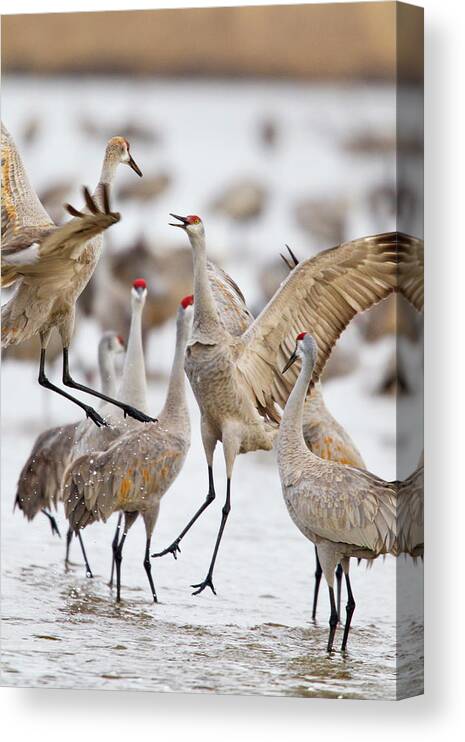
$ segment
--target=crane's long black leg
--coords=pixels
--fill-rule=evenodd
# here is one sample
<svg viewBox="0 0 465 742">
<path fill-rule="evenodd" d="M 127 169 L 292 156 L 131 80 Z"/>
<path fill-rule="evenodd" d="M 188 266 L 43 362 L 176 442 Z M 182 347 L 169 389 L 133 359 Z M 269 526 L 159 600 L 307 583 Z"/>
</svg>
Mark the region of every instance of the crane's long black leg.
<svg viewBox="0 0 465 742">
<path fill-rule="evenodd" d="M 57 534 L 60 538 L 61 536 L 55 517 L 49 512 L 44 508 L 40 510 L 49 520 L 52 532 L 52 534 Z"/>
<path fill-rule="evenodd" d="M 356 605 L 353 595 L 350 580 L 348 572 L 345 575 L 348 597 L 348 601 L 346 607 L 346 620 L 341 648 L 342 651 L 345 651 L 349 634 L 351 623 L 352 618 Z"/>
<path fill-rule="evenodd" d="M 338 622 L 338 616 L 334 594 L 334 591 L 332 587 L 329 587 L 329 592 L 331 608 L 331 612 L 329 622 L 330 629 L 327 648 L 327 652 L 330 653 L 333 651 L 333 645 L 335 633 Z"/>
<path fill-rule="evenodd" d="M 154 602 L 156 603 L 158 602 L 155 588 L 151 572 L 150 551 L 150 538 L 148 538 L 146 542 L 146 546 L 144 560 L 143 564 L 146 572 L 152 594 Z"/>
<path fill-rule="evenodd" d="M 107 425 L 106 424 L 105 420 L 99 415 L 95 409 L 90 406 L 85 404 L 65 391 L 59 388 L 48 379 L 45 372 L 45 359 L 46 351 L 44 347 L 41 350 L 38 382 L 42 386 L 66 398 L 81 408 L 85 412 L 87 417 L 91 419 L 98 427 Z"/>
<path fill-rule="evenodd" d="M 79 531 L 78 530 L 77 535 L 80 544 L 83 557 L 85 563 L 86 571 L 86 577 L 91 578 L 93 578 L 93 576 L 87 557 L 82 537 Z"/>
<path fill-rule="evenodd" d="M 117 589 L 116 602 L 120 602 L 121 598 L 121 573 L 122 551 L 123 547 L 127 534 L 125 531 L 119 543 L 114 550 L 114 555 L 116 570 L 116 587 Z"/>
<path fill-rule="evenodd" d="M 120 511 L 118 518 L 117 524 L 114 536 L 112 543 L 112 557 L 111 572 L 109 584 L 110 588 L 113 588 L 113 584 L 115 563 L 115 556 L 114 558 L 116 548 L 117 548 L 123 515 Z"/>
<path fill-rule="evenodd" d="M 321 579 L 322 573 L 322 569 L 317 550 L 315 545 L 315 556 L 316 560 L 315 579 L 314 592 L 312 614 L 312 620 L 315 621 L 319 590 Z"/>
<path fill-rule="evenodd" d="M 214 485 L 212 466 L 208 466 L 209 486 L 209 490 L 204 502 L 178 536 L 172 543 L 172 544 L 160 552 L 152 554 L 154 558 L 163 556 L 171 552 L 176 560 L 178 551 L 180 553 L 179 543 L 204 511 L 214 500 L 216 495 Z"/>
<path fill-rule="evenodd" d="M 339 619 L 341 615 L 341 605 L 342 585 L 343 569 L 341 564 L 339 563 L 336 569 L 335 573 L 337 589 L 336 593 L 337 609 Z"/>
<path fill-rule="evenodd" d="M 74 381 L 70 374 L 69 367 L 69 361 L 68 348 L 63 348 L 63 384 L 70 387 L 97 397 L 105 401 L 113 404 L 123 410 L 125 414 L 141 422 L 156 422 L 156 419 L 150 417 L 141 411 L 128 404 L 119 401 L 87 386 L 81 384 Z"/>
<path fill-rule="evenodd" d="M 69 559 L 70 545 L 72 540 L 73 534 L 73 530 L 69 527 L 67 533 L 66 538 L 66 542 L 65 563 L 65 568 L 67 569 L 69 565 Z"/>
<path fill-rule="evenodd" d="M 197 588 L 193 593 L 194 596 L 201 592 L 208 586 L 216 596 L 216 593 L 212 579 L 214 567 L 216 560 L 219 547 L 223 533 L 229 513 L 231 509 L 230 498 L 230 489 L 231 481 L 228 477 L 227 484 L 227 493 L 225 503 L 222 509 L 222 518 L 210 566 L 206 577 L 204 581 L 200 583 L 191 585 L 192 587 Z"/>
</svg>

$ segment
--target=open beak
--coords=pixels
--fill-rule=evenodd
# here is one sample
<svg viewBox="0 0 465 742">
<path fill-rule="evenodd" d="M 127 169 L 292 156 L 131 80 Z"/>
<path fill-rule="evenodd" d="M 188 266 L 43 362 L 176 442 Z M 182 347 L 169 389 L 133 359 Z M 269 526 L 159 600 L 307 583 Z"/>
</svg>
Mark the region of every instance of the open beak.
<svg viewBox="0 0 465 742">
<path fill-rule="evenodd" d="M 129 155 L 129 159 L 127 163 L 139 177 L 143 177 L 143 175 L 140 169 L 131 155 Z"/>
<path fill-rule="evenodd" d="M 186 217 L 180 216 L 173 213 L 169 213 L 171 214 L 169 215 L 176 219 L 182 223 L 169 223 L 170 226 L 179 227 L 185 229 L 189 223 Z"/>
<path fill-rule="evenodd" d="M 297 346 L 296 348 L 288 360 L 284 367 L 282 371 L 283 375 L 294 363 L 297 359 L 298 358 L 297 351 Z"/>
</svg>

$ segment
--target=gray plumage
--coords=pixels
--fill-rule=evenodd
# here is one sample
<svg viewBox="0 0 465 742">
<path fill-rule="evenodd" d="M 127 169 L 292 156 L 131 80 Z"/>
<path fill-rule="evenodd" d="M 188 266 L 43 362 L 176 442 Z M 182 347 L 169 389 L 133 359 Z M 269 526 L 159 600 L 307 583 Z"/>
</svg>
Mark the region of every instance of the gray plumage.
<svg viewBox="0 0 465 742">
<path fill-rule="evenodd" d="M 402 554 L 421 555 L 423 550 L 423 524 L 422 469 L 416 472 L 404 482 L 387 482 L 372 474 L 358 468 L 319 458 L 308 449 L 304 441 L 302 429 L 304 403 L 318 353 L 318 347 L 313 337 L 308 333 L 298 337 L 296 348 L 287 365 L 291 363 L 296 355 L 303 359 L 300 374 L 286 405 L 278 435 L 278 464 L 283 494 L 290 516 L 301 532 L 317 546 L 317 551 L 334 606 L 333 585 L 335 567 L 340 561 L 343 565 L 350 597 L 351 593 L 348 575 L 350 557 L 372 559 L 382 554 Z M 331 651 L 337 617 L 332 612 L 328 650 Z M 354 603 L 352 603 L 344 634 L 343 649 L 346 645 Z"/>
<path fill-rule="evenodd" d="M 156 423 L 149 423 L 121 435 L 104 451 L 94 451 L 80 457 L 69 466 L 64 477 L 64 498 L 65 512 L 72 529 L 76 532 L 99 520 L 106 521 L 115 511 L 123 511 L 125 515 L 125 525 L 119 553 L 115 548 L 115 558 L 117 562 L 117 601 L 120 597 L 120 581 L 119 574 L 122 545 L 129 529 L 140 513 L 144 521 L 146 532 L 146 547 L 144 564 L 155 601 L 156 595 L 150 572 L 149 552 L 152 533 L 158 516 L 160 501 L 181 471 L 190 443 L 190 425 L 185 390 L 183 362 L 190 329 L 191 317 L 191 308 L 181 306 L 178 311 L 175 354 L 165 404 Z"/>
<path fill-rule="evenodd" d="M 57 504 L 62 500 L 62 481 L 64 472 L 72 457 L 78 423 L 72 423 L 67 425 L 55 427 L 45 431 L 39 435 L 35 442 L 31 452 L 19 476 L 15 500 L 15 504 L 30 522 L 43 509 L 57 508 Z M 111 392 L 114 387 L 116 374 L 114 366 L 114 359 L 115 355 L 124 351 L 124 345 L 119 337 L 114 332 L 107 332 L 102 337 L 99 343 L 98 356 L 102 391 Z M 94 427 L 92 423 L 86 421 L 85 425 Z"/>
</svg>

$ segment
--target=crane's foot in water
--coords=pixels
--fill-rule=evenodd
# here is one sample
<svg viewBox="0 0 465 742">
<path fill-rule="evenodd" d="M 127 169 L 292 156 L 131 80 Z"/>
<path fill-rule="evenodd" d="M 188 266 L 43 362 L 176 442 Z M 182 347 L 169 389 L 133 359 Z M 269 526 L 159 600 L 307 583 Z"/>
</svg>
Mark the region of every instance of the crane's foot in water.
<svg viewBox="0 0 465 742">
<path fill-rule="evenodd" d="M 177 557 L 177 553 L 181 553 L 181 550 L 179 546 L 180 540 L 176 539 L 171 545 L 162 551 L 157 553 L 150 554 L 152 558 L 156 558 L 161 557 L 169 553 L 171 553 L 176 561 Z"/>
<path fill-rule="evenodd" d="M 204 581 L 198 584 L 190 585 L 194 588 L 198 588 L 191 594 L 193 595 L 197 595 L 201 593 L 208 586 L 212 591 L 214 595 L 216 595 L 216 591 L 213 584 L 212 579 L 212 575 L 208 574 Z"/>
</svg>

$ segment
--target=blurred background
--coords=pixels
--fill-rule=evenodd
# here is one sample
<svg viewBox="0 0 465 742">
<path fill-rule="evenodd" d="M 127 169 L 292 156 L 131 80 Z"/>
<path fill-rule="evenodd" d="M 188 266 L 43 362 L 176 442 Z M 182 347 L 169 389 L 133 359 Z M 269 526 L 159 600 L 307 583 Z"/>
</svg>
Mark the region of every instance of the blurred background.
<svg viewBox="0 0 465 742">
<path fill-rule="evenodd" d="M 113 193 L 113 206 L 122 213 L 122 221 L 105 234 L 105 249 L 93 279 L 81 297 L 72 354 L 74 370 L 95 384 L 98 337 L 105 328 L 127 334 L 130 317 L 129 286 L 135 277 L 145 277 L 150 291 L 143 320 L 151 398 L 155 411 L 161 406 L 171 359 L 174 332 L 173 317 L 180 298 L 192 290 L 192 256 L 185 234 L 168 226 L 169 212 L 200 214 L 206 226 L 209 256 L 231 274 L 243 291 L 252 313 L 257 314 L 289 272 L 280 257 L 287 243 L 301 260 L 345 240 L 397 228 L 421 236 L 423 131 L 422 112 L 423 41 L 417 9 L 388 2 L 335 5 L 286 6 L 7 16 L 2 18 L 2 119 L 17 142 L 32 182 L 46 208 L 58 223 L 66 218 L 62 205 L 66 200 L 79 207 L 81 185 L 96 185 L 107 139 L 115 134 L 125 136 L 145 177 L 140 180 L 127 168 L 119 168 Z M 402 478 L 415 468 L 421 449 L 416 410 L 422 397 L 421 320 L 399 300 L 389 299 L 355 320 L 338 343 L 323 375 L 325 398 L 332 412 L 352 435 L 371 471 L 387 479 Z M 9 435 L 7 488 L 12 497 L 16 475 L 36 431 L 77 418 L 75 409 L 35 385 L 39 345 L 32 343 L 7 349 L 3 371 L 3 423 Z M 185 476 L 203 483 L 196 408 L 192 398 L 193 446 Z M 244 456 L 244 492 L 253 488 L 254 473 L 263 478 L 263 455 Z M 387 582 L 384 607 L 390 615 L 395 608 L 394 582 Z M 59 343 L 49 348 L 59 380 Z M 305 547 L 289 523 L 297 549 Z M 402 421 L 395 400 L 404 398 Z M 400 469 L 395 445 L 403 451 Z M 11 394 L 19 386 L 28 393 Z M 394 614 L 390 637 L 395 640 Z M 396 109 L 402 95 L 402 116 Z"/>
<path fill-rule="evenodd" d="M 191 289 L 191 255 L 183 236 L 168 227 L 168 212 L 199 213 L 207 225 L 210 255 L 237 279 L 253 312 L 260 310 L 287 273 L 279 254 L 288 243 L 300 259 L 345 240 L 394 228 L 401 218 L 403 231 L 422 234 L 421 178 L 422 132 L 417 113 L 421 98 L 422 37 L 412 32 L 417 17 L 405 9 L 401 26 L 410 39 L 403 55 L 403 84 L 408 87 L 411 112 L 399 133 L 396 112 L 396 6 L 390 2 L 334 6 L 291 6 L 7 16 L 2 23 L 3 118 L 18 143 L 39 196 L 57 223 L 64 219 L 63 202 L 79 203 L 81 184 L 93 185 L 97 180 L 106 140 L 116 133 L 127 137 L 145 178 L 139 181 L 128 172 L 119 173 L 113 199 L 125 218 L 106 238 L 106 255 L 79 304 L 80 314 L 97 320 L 98 328 L 128 330 L 127 284 L 136 274 L 150 277 L 151 298 L 145 317 L 146 333 L 173 315 L 179 297 Z M 398 319 L 393 299 L 357 322 L 362 339 L 372 343 L 393 332 L 397 318 L 410 338 L 416 332 L 402 307 Z M 346 356 L 342 342 L 329 365 L 325 376 L 353 369 L 360 351 L 354 337 Z M 409 382 L 393 378 L 395 363 L 393 355 L 379 379 L 374 380 L 374 391 L 393 392 Z M 411 162 L 400 188 L 397 183 L 397 146 Z M 7 351 L 6 358 L 36 356 L 36 342 Z"/>
</svg>

